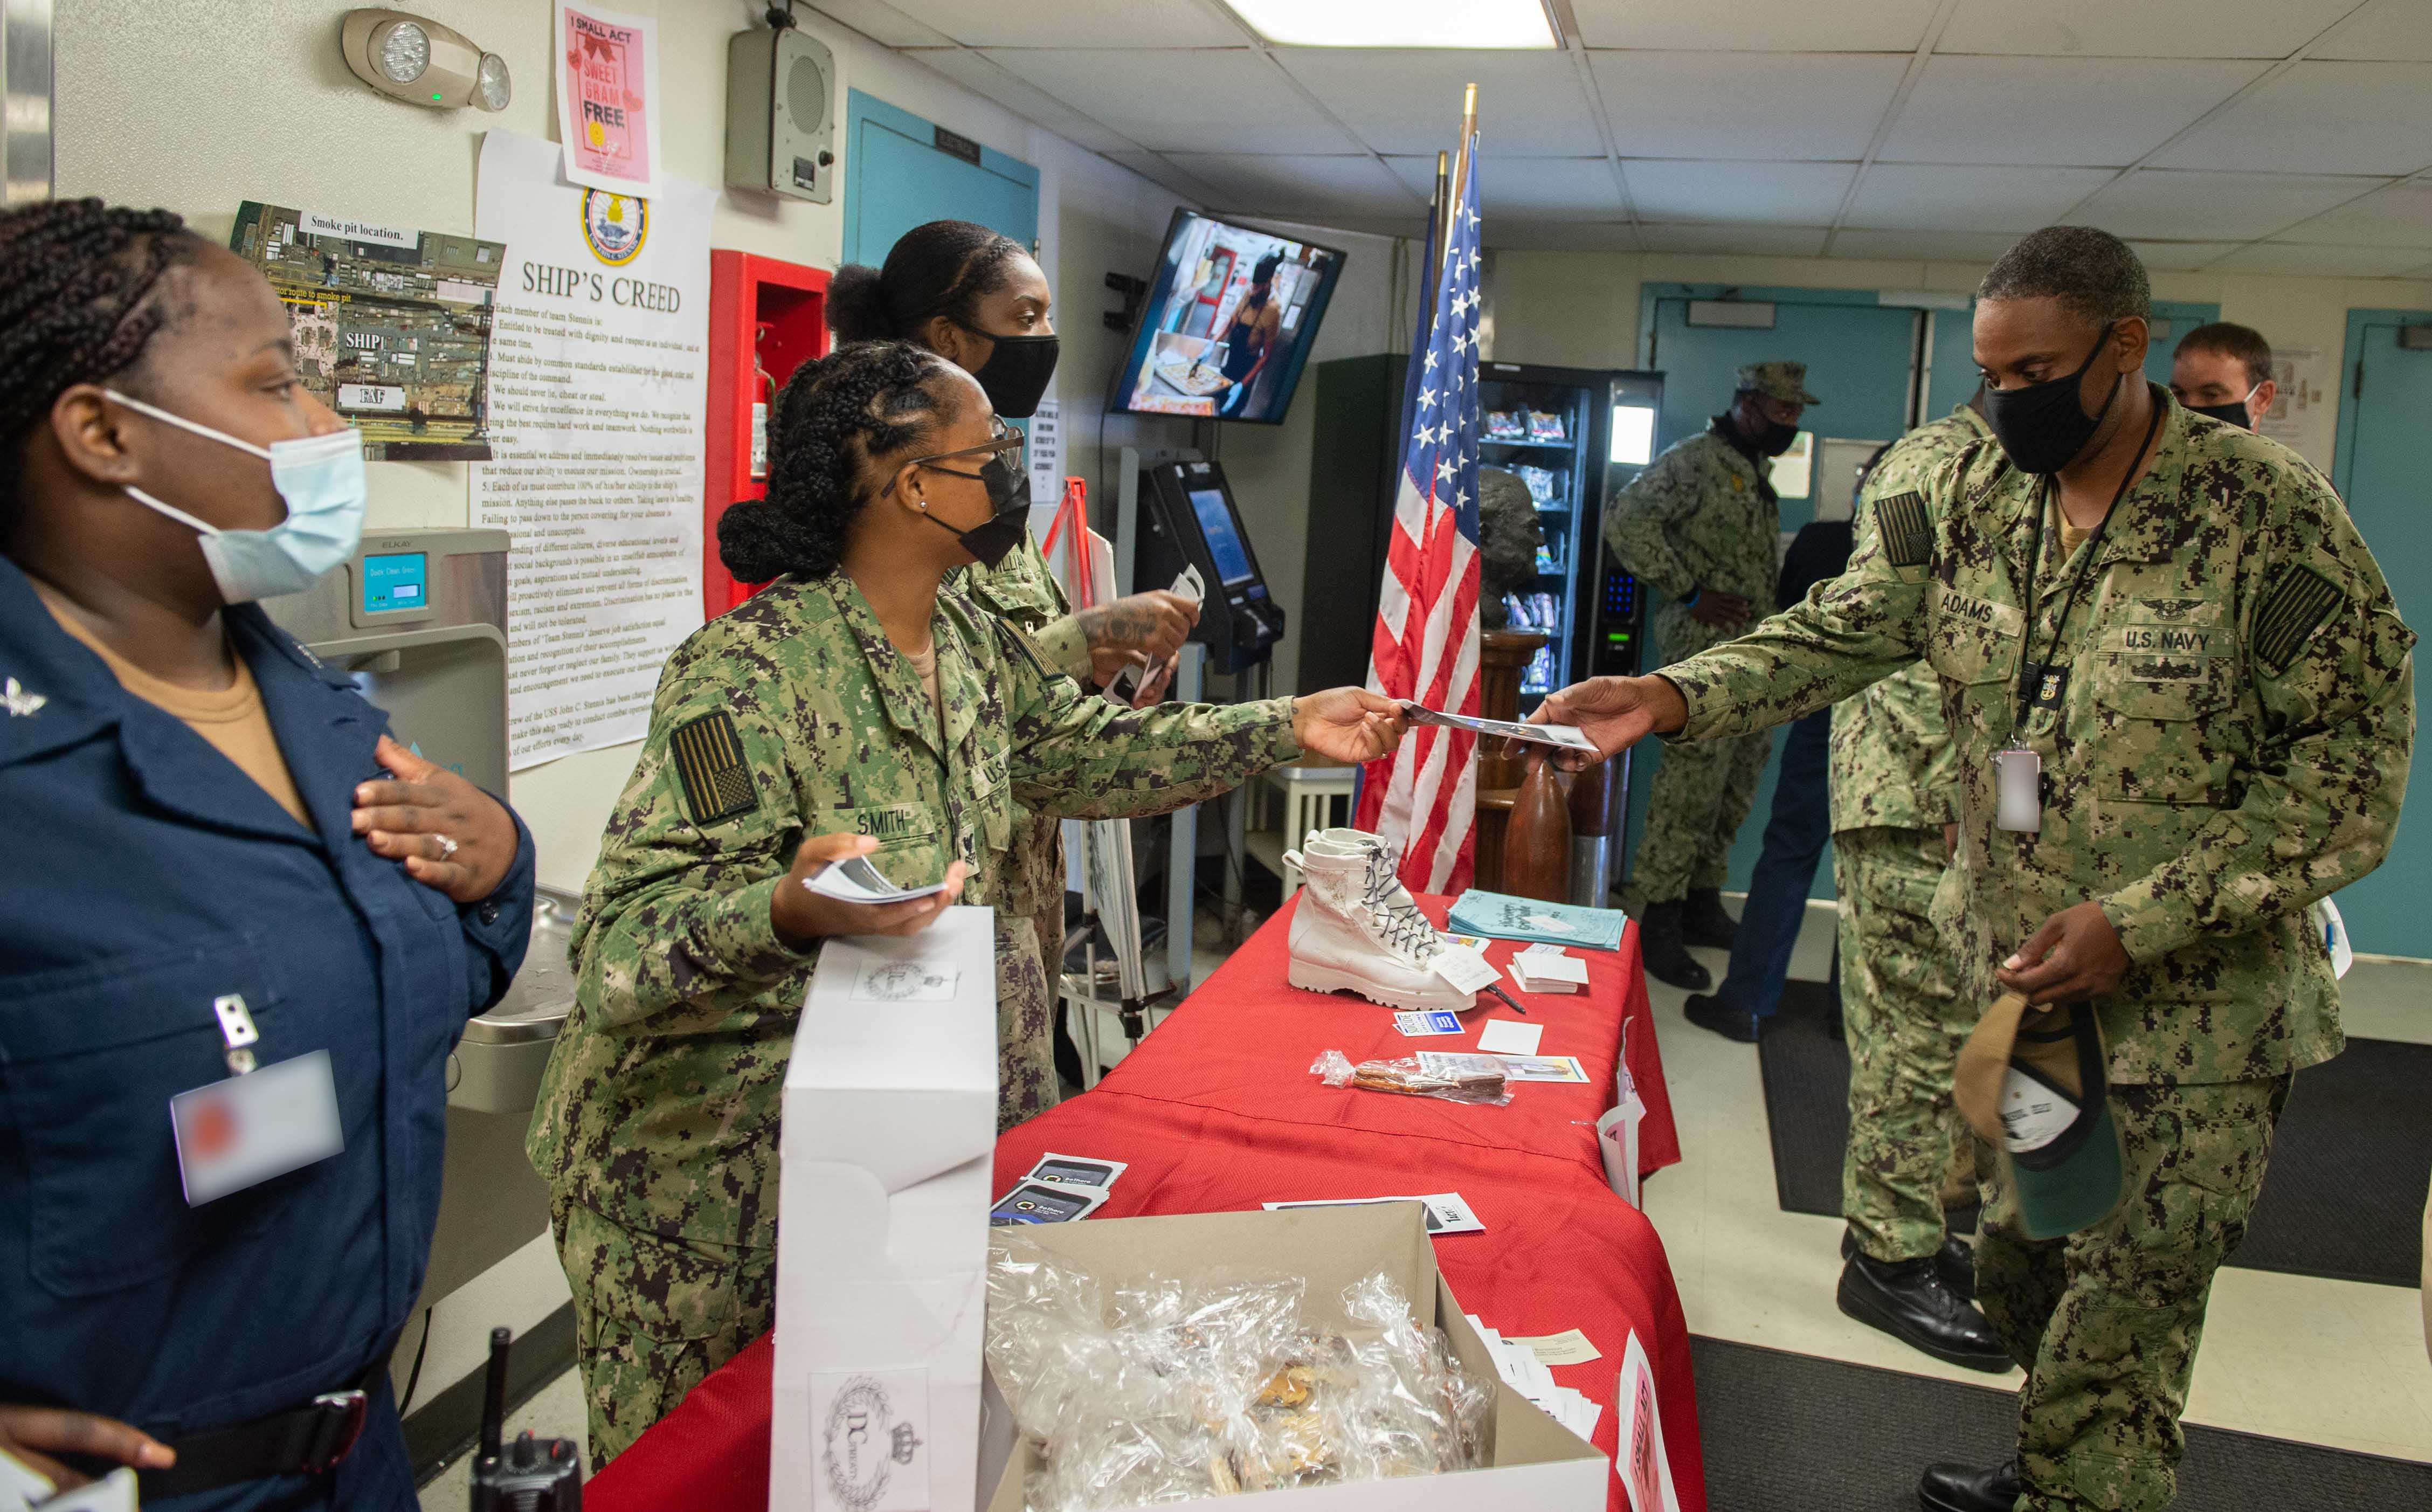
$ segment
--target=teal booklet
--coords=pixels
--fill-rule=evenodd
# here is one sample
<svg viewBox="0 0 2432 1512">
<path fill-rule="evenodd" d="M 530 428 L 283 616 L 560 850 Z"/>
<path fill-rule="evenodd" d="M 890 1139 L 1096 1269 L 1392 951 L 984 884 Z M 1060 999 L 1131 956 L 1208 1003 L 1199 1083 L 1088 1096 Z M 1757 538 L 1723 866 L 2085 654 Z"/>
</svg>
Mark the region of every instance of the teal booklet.
<svg viewBox="0 0 2432 1512">
<path fill-rule="evenodd" d="M 1548 943 L 1598 949 L 1618 949 L 1627 917 L 1621 910 L 1589 908 L 1485 892 L 1472 889 L 1457 899 L 1448 915 L 1452 931 L 1501 939 Z"/>
</svg>

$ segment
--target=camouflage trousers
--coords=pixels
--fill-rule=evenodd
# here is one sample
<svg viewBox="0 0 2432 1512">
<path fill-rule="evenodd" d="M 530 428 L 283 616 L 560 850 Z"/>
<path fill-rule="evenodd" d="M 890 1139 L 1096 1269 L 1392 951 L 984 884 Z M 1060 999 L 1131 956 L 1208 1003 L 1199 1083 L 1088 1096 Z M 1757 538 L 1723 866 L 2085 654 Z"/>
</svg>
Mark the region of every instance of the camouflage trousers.
<svg viewBox="0 0 2432 1512">
<path fill-rule="evenodd" d="M 2180 1427 L 2213 1275 L 2243 1237 L 2290 1080 L 2287 1076 L 2228 1083 L 2115 1086 L 2110 1103 L 2124 1144 L 2124 1192 L 2120 1207 L 2102 1223 L 2057 1240 L 2031 1241 L 2019 1232 L 2015 1198 L 1988 1147 L 1978 1141 L 1979 1176 L 1986 1201 L 1976 1263 L 1980 1304 L 2004 1347 L 2029 1373 L 2020 1393 L 2018 1457 L 2026 1490 L 2018 1512 L 2098 1508 L 2110 1512 L 2157 1512 L 2171 1502 L 2185 1440 Z"/>
<path fill-rule="evenodd" d="M 673 1409 L 692 1388 L 774 1325 L 775 1251 L 699 1242 L 629 1229 L 582 1205 L 560 1199 L 552 1204 L 552 1230 L 571 1292 L 577 1329 L 577 1358 L 586 1408 L 590 1470 L 595 1473 Z"/>
<path fill-rule="evenodd" d="M 1737 831 L 1749 811 L 1771 748 L 1768 733 L 1695 741 L 1666 740 L 1650 788 L 1647 829 L 1630 863 L 1630 888 L 1650 903 L 1676 902 L 1691 890 L 1721 888 L 1726 880 L 1729 852 Z"/>
<path fill-rule="evenodd" d="M 1908 1260 L 1932 1255 L 1946 1238 L 1942 1193 L 1956 1156 L 1971 1156 L 1972 1138 L 1951 1097 L 1956 1053 L 1973 1028 L 1979 1006 L 1964 997 L 1930 908 L 1947 870 L 1941 830 L 1874 826 L 1842 830 L 1833 836 L 1843 1013 L 1851 1067 L 1849 1093 L 1849 1132 L 1844 1165 L 1844 1215 L 1861 1249 L 1879 1261 Z"/>
</svg>

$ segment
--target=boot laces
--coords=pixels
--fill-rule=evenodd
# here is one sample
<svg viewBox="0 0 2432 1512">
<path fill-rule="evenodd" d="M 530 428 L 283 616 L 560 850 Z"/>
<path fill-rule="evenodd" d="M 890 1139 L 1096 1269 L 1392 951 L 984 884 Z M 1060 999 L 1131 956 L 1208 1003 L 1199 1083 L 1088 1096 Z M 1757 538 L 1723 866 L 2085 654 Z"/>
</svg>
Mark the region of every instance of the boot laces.
<svg viewBox="0 0 2432 1512">
<path fill-rule="evenodd" d="M 1426 960 L 1441 947 L 1431 922 L 1414 905 L 1394 902 L 1393 895 L 1398 882 L 1392 853 L 1380 847 L 1368 853 L 1363 904 L 1376 922 L 1389 947 L 1417 960 Z"/>
</svg>

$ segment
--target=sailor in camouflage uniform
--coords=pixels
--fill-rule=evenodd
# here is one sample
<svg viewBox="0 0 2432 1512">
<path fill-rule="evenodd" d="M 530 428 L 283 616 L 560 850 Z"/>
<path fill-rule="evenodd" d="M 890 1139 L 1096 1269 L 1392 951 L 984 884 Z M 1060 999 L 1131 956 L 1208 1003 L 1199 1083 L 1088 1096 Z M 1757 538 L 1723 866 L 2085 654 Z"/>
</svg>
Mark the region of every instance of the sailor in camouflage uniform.
<svg viewBox="0 0 2432 1512">
<path fill-rule="evenodd" d="M 1835 890 L 1839 901 L 1840 988 L 1850 1063 L 1849 1140 L 1844 1163 L 1845 1266 L 1836 1293 L 1840 1310 L 1947 1362 L 1994 1371 L 2011 1369 L 2011 1358 L 1973 1304 L 1973 1254 L 1965 1241 L 1947 1234 L 1941 1195 L 1958 1156 L 1972 1169 L 1972 1138 L 1951 1095 L 1955 1057 L 1974 1023 L 1978 1004 L 1963 995 L 1933 906 L 1948 874 L 1945 827 L 1957 819 L 1953 765 L 1938 678 L 1921 660 L 1832 706 L 1830 747 Z M 1934 474 L 1992 433 L 1973 406 L 1964 404 L 1895 441 L 1869 473 L 1853 520 L 1854 552 L 1879 550 L 1882 514 L 1927 510 Z"/>
<path fill-rule="evenodd" d="M 687 638 L 664 669 L 642 754 L 607 830 L 573 936 L 578 998 L 545 1076 L 527 1151 L 552 1187 L 554 1228 L 574 1296 L 594 1464 L 603 1464 L 771 1321 L 780 1098 L 797 1016 L 825 936 L 917 931 L 949 901 L 1001 903 L 1020 811 L 1085 818 L 1155 814 L 1218 794 L 1267 767 L 1306 754 L 1349 762 L 1389 750 L 1402 727 L 1393 705 L 1356 688 L 1227 706 L 1167 705 L 1137 712 L 1090 695 L 1048 668 L 1021 630 L 939 584 L 949 569 L 1006 549 L 1027 505 L 1015 433 L 1002 433 L 970 375 L 905 343 L 850 345 L 796 375 L 775 406 L 769 500 L 731 509 L 720 528 L 722 555 L 740 580 L 778 582 Z M 1002 1127 L 1053 1103 L 1049 986 L 1027 914 L 998 909 L 997 947 Z M 901 886 L 950 883 L 947 894 L 887 907 L 836 903 L 800 885 L 830 862 L 859 854 Z"/>
<path fill-rule="evenodd" d="M 1741 367 L 1731 409 L 1713 417 L 1709 430 L 1671 446 L 1611 502 L 1604 522 L 1604 539 L 1624 568 L 1665 595 L 1650 620 L 1656 644 L 1669 659 L 1679 660 L 1740 633 L 1774 601 L 1780 562 L 1779 501 L 1768 477 L 1769 461 L 1796 441 L 1804 406 L 1817 401 L 1804 389 L 1804 364 L 1773 361 Z M 1685 948 L 1693 943 L 1730 949 L 1736 926 L 1719 903 L 1731 841 L 1748 812 L 1771 746 L 1764 738 L 1667 740 L 1651 787 L 1647 827 L 1630 864 L 1631 888 L 1642 896 L 1641 953 L 1649 974 L 1695 993 L 1710 988 L 1711 975 Z"/>
<path fill-rule="evenodd" d="M 1939 676 L 1958 779 L 1962 993 L 1980 1005 L 2007 986 L 2038 1002 L 2092 1001 L 2106 1042 L 2111 1111 L 2123 1145 L 2123 1198 L 2107 1217 L 2057 1240 L 2025 1237 L 2015 1195 L 1987 1161 L 1978 1295 L 1999 1335 L 2024 1368 L 2017 1460 L 1996 1469 L 1932 1466 L 1919 1487 L 1923 1506 L 1967 1512 L 2162 1508 L 2174 1495 L 2183 1410 L 2212 1274 L 2243 1236 L 2291 1074 L 2342 1048 L 2335 977 L 2305 908 L 2379 865 L 2397 823 L 2413 739 L 2412 636 L 2340 501 L 2307 464 L 2276 443 L 2189 413 L 2143 380 L 2148 283 L 2127 246 L 2090 228 L 2053 228 L 2029 236 L 1994 266 L 1980 289 L 1973 333 L 1997 446 L 1978 444 L 1935 479 L 1932 519 L 1877 503 L 1877 534 L 1845 576 L 1742 639 L 1647 678 L 1591 680 L 1554 696 L 1541 716 L 1579 724 L 1609 754 L 1655 729 L 1739 736 L 1797 717 L 1925 657 Z M 1995 754 L 2018 742 L 2041 761 L 2039 830 L 1997 828 Z"/>
</svg>

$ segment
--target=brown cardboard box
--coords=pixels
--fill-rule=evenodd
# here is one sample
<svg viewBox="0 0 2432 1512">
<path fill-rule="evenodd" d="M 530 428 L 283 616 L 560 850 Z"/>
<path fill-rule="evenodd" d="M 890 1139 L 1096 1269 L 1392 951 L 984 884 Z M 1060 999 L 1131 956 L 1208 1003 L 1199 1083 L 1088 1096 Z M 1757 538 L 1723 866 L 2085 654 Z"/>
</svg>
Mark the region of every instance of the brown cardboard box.
<svg viewBox="0 0 2432 1512">
<path fill-rule="evenodd" d="M 1607 1502 L 1609 1461 L 1498 1379 L 1492 1359 L 1439 1273 L 1417 1203 L 1099 1220 L 1025 1229 L 1042 1249 L 1109 1280 L 1228 1271 L 1304 1277 L 1304 1313 L 1313 1319 L 1341 1325 L 1340 1296 L 1346 1286 L 1380 1270 L 1393 1278 L 1427 1321 L 1444 1330 L 1462 1365 L 1479 1380 L 1495 1382 L 1496 1398 L 1489 1424 L 1484 1468 L 1463 1472 L 1205 1499 L 1241 1512 L 1601 1512 Z M 1019 1437 L 991 1377 L 981 1435 L 981 1486 L 995 1487 L 987 1512 L 1022 1512 L 1022 1479 L 1036 1462 L 1033 1448 Z"/>
</svg>

